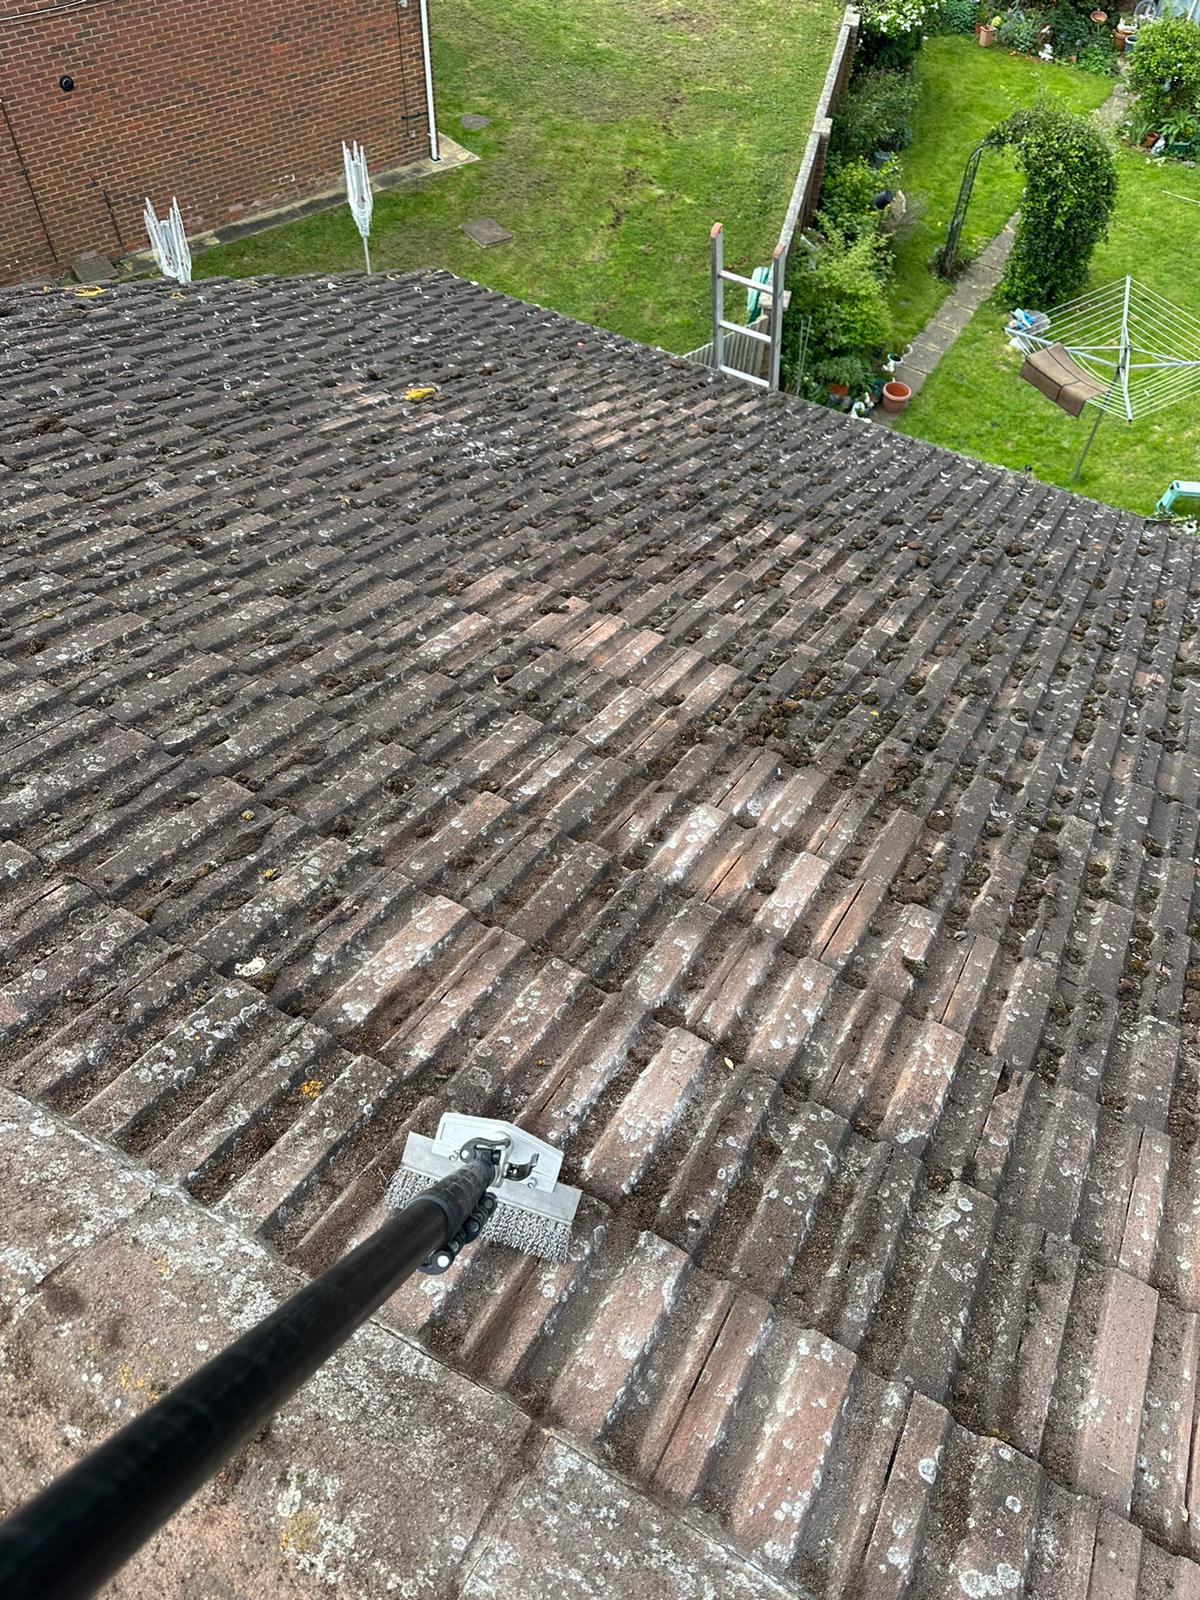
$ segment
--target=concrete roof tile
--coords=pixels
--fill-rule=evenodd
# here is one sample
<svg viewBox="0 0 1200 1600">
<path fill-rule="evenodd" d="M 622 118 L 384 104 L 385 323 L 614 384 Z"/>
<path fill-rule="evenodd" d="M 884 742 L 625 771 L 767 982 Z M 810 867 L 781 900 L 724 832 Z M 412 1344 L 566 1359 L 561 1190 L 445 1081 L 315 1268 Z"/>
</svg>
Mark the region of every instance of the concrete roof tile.
<svg viewBox="0 0 1200 1600">
<path fill-rule="evenodd" d="M 1162 1593 L 1196 1587 L 1192 1528 L 1200 971 L 1195 855 L 1200 837 L 1200 545 L 1166 529 L 783 398 L 755 396 L 684 363 L 438 274 L 116 287 L 95 298 L 17 290 L 0 296 L 6 417 L 0 427 L 0 1085 L 111 1140 L 121 1170 L 168 1182 L 306 1271 L 320 1267 L 376 1219 L 407 1133 L 450 1109 L 509 1115 L 556 1139 L 586 1196 L 571 1262 L 555 1270 L 480 1249 L 437 1286 L 410 1286 L 384 1315 L 436 1355 L 425 1368 L 432 1415 L 467 1373 L 507 1391 L 503 1416 L 557 1419 L 479 1503 L 461 1592 L 490 1594 L 519 1555 L 523 1594 L 604 1576 L 610 1593 L 649 1593 L 637 1541 L 652 1540 L 698 1592 L 900 1595 Z"/>
</svg>

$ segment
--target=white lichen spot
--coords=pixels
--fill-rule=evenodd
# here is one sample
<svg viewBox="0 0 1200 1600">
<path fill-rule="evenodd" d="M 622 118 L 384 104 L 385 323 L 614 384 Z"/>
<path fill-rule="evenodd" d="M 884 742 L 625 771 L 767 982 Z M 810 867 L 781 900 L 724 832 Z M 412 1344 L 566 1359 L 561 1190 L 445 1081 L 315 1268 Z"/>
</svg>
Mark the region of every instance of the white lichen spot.
<svg viewBox="0 0 1200 1600">
<path fill-rule="evenodd" d="M 987 1573 L 974 1569 L 969 1569 L 959 1573 L 959 1585 L 961 1592 L 972 1600 L 992 1600 L 1018 1589 L 1021 1583 L 1020 1574 L 1010 1564 L 1001 1562 L 993 1573 Z"/>
</svg>

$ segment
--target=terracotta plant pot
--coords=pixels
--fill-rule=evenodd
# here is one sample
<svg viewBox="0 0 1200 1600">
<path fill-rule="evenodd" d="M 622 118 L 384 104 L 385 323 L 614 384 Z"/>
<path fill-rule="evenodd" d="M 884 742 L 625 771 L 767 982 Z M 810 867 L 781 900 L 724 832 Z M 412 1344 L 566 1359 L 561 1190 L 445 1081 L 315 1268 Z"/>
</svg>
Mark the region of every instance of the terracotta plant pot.
<svg viewBox="0 0 1200 1600">
<path fill-rule="evenodd" d="M 979 30 L 979 42 L 982 47 L 990 47 L 993 43 L 995 35 L 995 28 L 991 26 L 981 26 Z"/>
<path fill-rule="evenodd" d="M 829 394 L 838 398 L 847 398 L 849 393 L 849 389 L 847 385 L 843 383 L 830 382 L 827 386 Z"/>
<path fill-rule="evenodd" d="M 912 391 L 908 385 L 897 380 L 892 380 L 884 385 L 882 393 L 882 401 L 885 411 L 892 413 L 899 413 L 905 408 L 911 397 Z"/>
<path fill-rule="evenodd" d="M 1133 36 L 1134 30 L 1128 30 L 1118 27 L 1114 32 L 1114 39 L 1116 48 L 1119 53 L 1124 53 L 1127 47 L 1128 41 Z"/>
</svg>

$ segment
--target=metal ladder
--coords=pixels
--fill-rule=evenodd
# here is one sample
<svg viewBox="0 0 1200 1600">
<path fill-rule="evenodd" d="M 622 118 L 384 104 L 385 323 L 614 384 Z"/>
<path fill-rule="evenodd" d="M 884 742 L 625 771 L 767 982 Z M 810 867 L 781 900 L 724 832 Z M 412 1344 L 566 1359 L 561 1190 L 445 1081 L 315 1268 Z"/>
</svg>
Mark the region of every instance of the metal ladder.
<svg viewBox="0 0 1200 1600">
<path fill-rule="evenodd" d="M 771 261 L 769 286 L 725 269 L 723 257 L 723 225 L 718 222 L 711 229 L 712 366 L 722 373 L 767 390 L 779 389 L 784 305 L 784 273 L 786 253 L 782 244 L 776 247 Z M 726 283 L 731 283 L 762 294 L 763 299 L 769 299 L 768 328 L 765 332 L 726 320 L 724 301 Z M 727 332 L 768 346 L 768 374 L 766 378 L 725 363 L 725 340 Z"/>
</svg>

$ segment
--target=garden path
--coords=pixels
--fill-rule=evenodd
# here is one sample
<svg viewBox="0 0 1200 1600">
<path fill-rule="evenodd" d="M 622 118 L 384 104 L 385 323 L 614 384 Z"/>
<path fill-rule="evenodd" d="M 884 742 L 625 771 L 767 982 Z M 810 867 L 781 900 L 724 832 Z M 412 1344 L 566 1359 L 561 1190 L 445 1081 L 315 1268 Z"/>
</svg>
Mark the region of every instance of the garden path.
<svg viewBox="0 0 1200 1600">
<path fill-rule="evenodd" d="M 907 384 L 915 395 L 942 358 L 953 345 L 984 301 L 992 294 L 999 282 L 1012 247 L 1018 213 L 1013 213 L 1001 231 L 960 276 L 952 292 L 929 321 L 914 338 L 906 357 L 896 368 L 893 379 Z M 1125 116 L 1128 103 L 1128 93 L 1122 79 L 1118 79 L 1111 94 L 1092 115 L 1111 132 Z M 880 406 L 871 413 L 873 420 L 892 426 L 893 417 Z"/>
<path fill-rule="evenodd" d="M 906 383 L 915 394 L 999 283 L 1013 243 L 1017 218 L 1014 212 L 1001 231 L 960 275 L 954 289 L 929 321 L 914 338 L 906 357 L 896 368 L 894 380 Z M 874 414 L 876 419 L 890 423 L 891 415 L 878 408 Z"/>
</svg>

